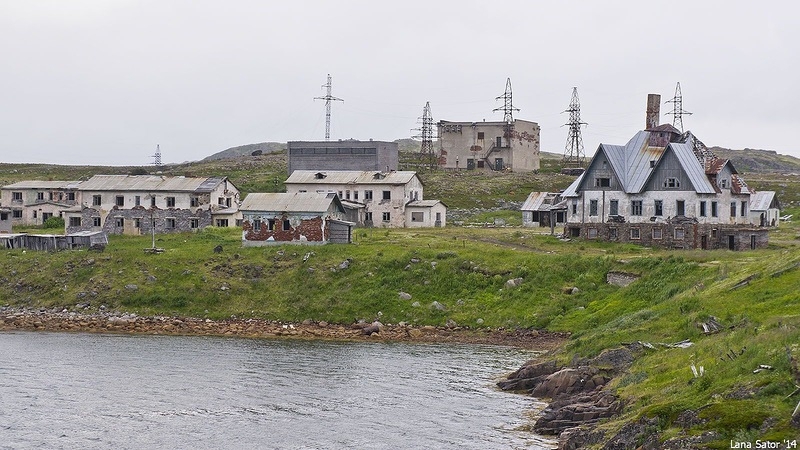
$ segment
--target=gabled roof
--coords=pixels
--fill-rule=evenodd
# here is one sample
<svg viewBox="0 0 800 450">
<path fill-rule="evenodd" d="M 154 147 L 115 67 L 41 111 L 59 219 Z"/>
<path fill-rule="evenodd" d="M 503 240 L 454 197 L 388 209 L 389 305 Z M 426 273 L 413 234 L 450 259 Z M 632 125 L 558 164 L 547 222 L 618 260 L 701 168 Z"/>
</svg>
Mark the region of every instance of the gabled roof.
<svg viewBox="0 0 800 450">
<path fill-rule="evenodd" d="M 259 212 L 283 212 L 306 213 L 324 213 L 329 210 L 331 203 L 334 203 L 339 210 L 343 212 L 343 207 L 337 196 L 328 196 L 324 194 L 308 193 L 250 193 L 244 199 L 239 209 L 244 212 L 248 211 Z"/>
<path fill-rule="evenodd" d="M 392 171 L 388 172 L 372 171 L 325 171 L 303 170 L 295 170 L 288 178 L 284 184 L 339 184 L 343 185 L 354 184 L 375 184 L 404 185 L 411 181 L 414 177 L 418 178 L 415 171 Z"/>
<path fill-rule="evenodd" d="M 80 183 L 79 189 L 83 191 L 133 191 L 156 192 L 180 192 L 209 193 L 227 178 L 223 177 L 187 177 L 179 176 L 175 177 L 151 175 L 95 175 L 88 180 Z"/>
<path fill-rule="evenodd" d="M 750 200 L 750 205 L 749 207 L 751 211 L 764 211 L 769 210 L 775 199 L 776 193 L 773 191 L 759 191 L 751 193 Z"/>
<path fill-rule="evenodd" d="M 592 168 L 597 162 L 600 156 L 605 155 L 610 166 L 620 183 L 624 192 L 630 194 L 636 194 L 641 193 L 656 170 L 667 152 L 673 152 L 697 193 L 716 193 L 714 186 L 709 182 L 705 168 L 698 160 L 694 152 L 693 143 L 670 142 L 666 147 L 650 147 L 650 131 L 639 131 L 625 146 L 601 144 L 591 161 L 588 167 Z M 584 172 L 563 192 L 562 197 L 572 197 L 579 196 L 578 192 L 584 181 Z"/>
<path fill-rule="evenodd" d="M 33 189 L 56 190 L 69 190 L 76 189 L 81 181 L 54 181 L 32 180 L 24 180 L 1 187 L 4 189 Z"/>
</svg>

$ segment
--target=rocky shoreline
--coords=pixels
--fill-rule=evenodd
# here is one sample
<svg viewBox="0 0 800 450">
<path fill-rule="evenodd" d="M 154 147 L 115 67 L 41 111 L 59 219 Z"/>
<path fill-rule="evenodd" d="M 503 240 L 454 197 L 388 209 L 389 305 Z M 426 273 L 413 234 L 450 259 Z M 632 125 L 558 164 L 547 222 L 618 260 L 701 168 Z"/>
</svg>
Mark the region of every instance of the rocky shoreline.
<svg viewBox="0 0 800 450">
<path fill-rule="evenodd" d="M 250 338 L 282 338 L 407 342 L 432 343 L 457 343 L 502 345 L 546 351 L 558 348 L 569 336 L 564 333 L 553 333 L 535 330 L 473 329 L 454 327 L 417 326 L 405 324 L 358 323 L 347 325 L 308 320 L 298 323 L 291 323 L 258 319 L 236 318 L 217 320 L 202 318 L 159 316 L 139 316 L 135 314 L 111 311 L 78 312 L 61 309 L 23 308 L 4 306 L 0 308 L 0 331 L 22 330 L 35 331 L 143 334 L 224 336 Z"/>
</svg>

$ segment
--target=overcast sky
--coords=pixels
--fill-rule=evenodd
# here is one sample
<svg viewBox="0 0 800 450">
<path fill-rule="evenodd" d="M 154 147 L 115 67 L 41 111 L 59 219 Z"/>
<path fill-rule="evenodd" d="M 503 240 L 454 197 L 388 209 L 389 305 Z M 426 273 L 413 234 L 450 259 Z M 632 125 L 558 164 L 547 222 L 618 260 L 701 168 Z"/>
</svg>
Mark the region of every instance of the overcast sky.
<svg viewBox="0 0 800 450">
<path fill-rule="evenodd" d="M 33 162 L 67 164 L 146 165 L 160 143 L 164 163 L 197 160 L 232 146 L 268 141 L 324 140 L 325 105 L 314 97 L 323 96 L 327 73 L 333 76 L 333 95 L 346 101 L 333 103 L 331 139 L 393 140 L 413 136 L 426 101 L 430 103 L 434 120 L 472 121 L 503 120 L 496 97 L 503 94 L 507 77 L 512 80 L 515 117 L 540 123 L 542 151 L 563 153 L 567 135 L 567 109 L 574 85 L 580 96 L 586 154 L 591 156 L 600 143 L 623 144 L 644 125 L 647 93 L 660 93 L 663 101 L 671 98 L 679 81 L 683 91 L 684 126 L 707 144 L 733 148 L 762 148 L 800 157 L 796 136 L 800 117 L 800 4 L 794 1 L 525 1 L 435 1 L 95 0 L 0 0 L 0 162 Z M 672 104 L 662 104 L 662 123 L 671 123 Z"/>
</svg>

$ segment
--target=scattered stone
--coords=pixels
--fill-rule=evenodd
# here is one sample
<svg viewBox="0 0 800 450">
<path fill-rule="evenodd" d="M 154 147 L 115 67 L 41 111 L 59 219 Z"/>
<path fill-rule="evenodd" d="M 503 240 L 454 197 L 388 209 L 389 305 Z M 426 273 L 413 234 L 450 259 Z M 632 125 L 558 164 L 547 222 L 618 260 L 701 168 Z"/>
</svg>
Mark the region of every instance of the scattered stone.
<svg viewBox="0 0 800 450">
<path fill-rule="evenodd" d="M 415 264 L 420 262 L 420 259 L 416 258 L 412 258 L 409 262 Z"/>
<path fill-rule="evenodd" d="M 505 286 L 508 289 L 515 288 L 521 285 L 523 281 L 523 278 L 514 278 L 506 281 Z"/>
<path fill-rule="evenodd" d="M 313 320 L 311 319 L 305 319 L 302 323 L 302 324 L 307 326 L 313 324 Z"/>
<path fill-rule="evenodd" d="M 429 264 L 431 264 L 432 269 L 436 269 L 438 263 L 435 261 L 433 261 Z"/>
<path fill-rule="evenodd" d="M 415 308 L 421 307 L 421 305 L 419 301 L 414 301 L 416 302 L 413 302 L 411 306 Z"/>
<path fill-rule="evenodd" d="M 138 285 L 134 284 L 129 284 L 125 286 L 126 291 L 127 290 L 134 291 L 138 290 Z"/>
<path fill-rule="evenodd" d="M 221 253 L 223 250 L 223 249 L 222 245 L 218 245 L 214 247 L 213 252 L 219 254 L 217 253 Z"/>
<path fill-rule="evenodd" d="M 230 289 L 230 287 L 225 284 L 223 284 L 220 288 L 221 291 L 226 291 Z"/>
<path fill-rule="evenodd" d="M 351 261 L 352 260 L 348 259 L 339 264 L 338 268 L 341 270 L 344 270 L 349 268 Z"/>
<path fill-rule="evenodd" d="M 479 325 L 483 325 L 484 323 L 484 319 L 480 318 L 479 317 L 476 321 L 476 324 Z"/>
<path fill-rule="evenodd" d="M 442 311 L 446 310 L 446 307 L 441 303 L 437 301 L 433 301 L 430 305 L 431 308 L 434 309 L 438 311 Z"/>
<path fill-rule="evenodd" d="M 452 319 L 447 319 L 445 326 L 450 329 L 457 328 L 458 326 L 456 322 Z"/>
<path fill-rule="evenodd" d="M 409 294 L 405 292 L 401 291 L 398 295 L 400 300 L 411 300 L 412 298 L 413 297 Z"/>
<path fill-rule="evenodd" d="M 152 275 L 148 275 L 147 280 L 148 283 L 155 283 L 153 282 L 157 281 L 157 277 L 156 277 Z"/>
</svg>

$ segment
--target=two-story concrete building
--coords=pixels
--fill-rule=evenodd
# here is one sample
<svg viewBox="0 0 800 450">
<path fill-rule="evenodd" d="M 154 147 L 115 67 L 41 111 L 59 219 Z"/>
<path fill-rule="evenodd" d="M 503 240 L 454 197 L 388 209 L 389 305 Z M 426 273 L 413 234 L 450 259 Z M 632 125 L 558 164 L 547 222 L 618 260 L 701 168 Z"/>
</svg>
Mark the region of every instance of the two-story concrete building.
<svg viewBox="0 0 800 450">
<path fill-rule="evenodd" d="M 462 122 L 442 121 L 438 122 L 439 166 L 450 169 L 497 171 L 510 170 L 517 172 L 525 172 L 538 171 L 540 167 L 540 128 L 538 123 L 516 119 L 509 123 L 500 121 Z"/>
<path fill-rule="evenodd" d="M 356 214 L 348 216 L 348 220 L 352 220 L 363 226 L 387 227 L 446 226 L 446 205 L 439 201 L 425 201 L 423 197 L 423 184 L 415 171 L 305 171 L 299 170 L 293 172 L 285 182 L 287 193 L 336 193 L 346 207 L 358 210 Z"/>
<path fill-rule="evenodd" d="M 26 180 L 7 185 L 0 188 L 0 205 L 11 210 L 11 224 L 16 225 L 41 225 L 50 217 L 61 217 L 61 212 L 78 204 L 80 194 L 78 190 L 79 181 L 56 181 Z"/>
</svg>

